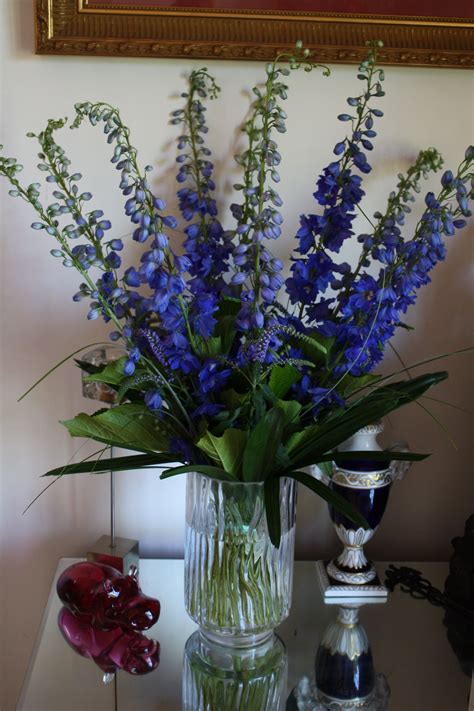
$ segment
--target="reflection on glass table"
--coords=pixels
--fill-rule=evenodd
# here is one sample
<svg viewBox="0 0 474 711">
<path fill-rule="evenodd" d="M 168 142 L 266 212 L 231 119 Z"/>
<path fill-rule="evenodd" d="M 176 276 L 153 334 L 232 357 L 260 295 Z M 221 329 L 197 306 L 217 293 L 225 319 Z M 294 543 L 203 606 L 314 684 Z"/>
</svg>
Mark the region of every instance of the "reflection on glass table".
<svg viewBox="0 0 474 711">
<path fill-rule="evenodd" d="M 188 640 L 185 647 L 183 671 L 183 711 L 207 711 L 211 709 L 225 709 L 231 711 L 243 711 L 249 709 L 258 709 L 258 711 L 272 711 L 282 708 L 286 697 L 287 667 L 287 658 L 285 646 L 277 636 L 255 648 L 237 649 L 212 643 L 196 631 Z"/>
<path fill-rule="evenodd" d="M 103 684 L 101 670 L 90 660 L 76 654 L 64 640 L 58 627 L 58 615 L 62 606 L 54 588 L 57 577 L 74 560 L 61 559 L 18 704 L 17 711 L 235 711 L 298 710 L 296 694 L 302 711 L 339 708 L 348 709 L 356 706 L 333 706 L 344 685 L 346 697 L 353 693 L 376 700 L 379 706 L 358 706 L 373 711 L 468 711 L 470 680 L 463 672 L 448 642 L 443 624 L 443 610 L 396 590 L 384 604 L 366 604 L 357 611 L 342 612 L 339 605 L 325 605 L 318 584 L 315 562 L 295 563 L 293 602 L 290 616 L 278 629 L 278 638 L 256 650 L 233 651 L 205 642 L 196 632 L 196 626 L 185 614 L 183 599 L 183 562 L 176 560 L 144 560 L 140 562 L 140 586 L 145 593 L 157 597 L 161 603 L 161 618 L 146 634 L 159 642 L 161 649 L 160 663 L 157 669 L 142 678 L 119 672 L 110 684 Z M 412 563 L 437 587 L 443 588 L 448 566 L 443 563 Z M 353 662 L 339 659 L 335 667 L 328 663 L 331 651 L 348 651 Z M 326 700 L 323 705 L 313 699 L 315 670 L 318 685 Z M 354 691 L 354 668 L 358 673 L 358 686 Z M 383 573 L 388 564 L 378 563 L 379 572 Z M 346 601 L 341 603 L 346 610 L 351 608 Z"/>
<path fill-rule="evenodd" d="M 315 666 L 313 679 L 305 675 L 299 682 L 290 694 L 287 705 L 287 711 L 347 711 L 354 708 L 366 711 L 387 711 L 390 695 L 390 690 L 386 677 L 380 673 L 376 673 L 371 647 L 366 631 L 359 619 L 359 611 L 365 602 L 354 602 L 346 601 L 335 609 L 334 618 L 329 624 L 324 632 L 316 654 Z"/>
</svg>

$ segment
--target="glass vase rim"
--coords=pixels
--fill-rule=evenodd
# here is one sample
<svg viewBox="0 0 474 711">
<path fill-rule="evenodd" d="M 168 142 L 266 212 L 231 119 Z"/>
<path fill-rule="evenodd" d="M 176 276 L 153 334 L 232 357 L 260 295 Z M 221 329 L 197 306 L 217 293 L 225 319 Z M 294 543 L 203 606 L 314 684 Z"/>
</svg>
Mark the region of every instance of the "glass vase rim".
<svg viewBox="0 0 474 711">
<path fill-rule="evenodd" d="M 194 474 L 205 479 L 224 485 L 229 486 L 242 486 L 246 487 L 255 486 L 264 487 L 266 480 L 258 481 L 225 480 L 209 475 L 196 471 L 191 471 L 187 474 Z M 295 481 L 293 477 L 287 476 L 282 476 L 278 478 L 283 481 L 288 480 Z"/>
</svg>

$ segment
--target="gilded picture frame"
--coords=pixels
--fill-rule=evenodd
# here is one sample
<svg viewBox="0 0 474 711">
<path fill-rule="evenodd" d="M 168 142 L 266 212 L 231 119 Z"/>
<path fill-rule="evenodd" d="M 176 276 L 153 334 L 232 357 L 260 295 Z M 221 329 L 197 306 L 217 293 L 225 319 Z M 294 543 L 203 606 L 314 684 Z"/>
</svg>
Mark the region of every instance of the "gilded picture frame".
<svg viewBox="0 0 474 711">
<path fill-rule="evenodd" d="M 321 12 L 259 9 L 259 1 L 234 3 L 235 7 L 246 7 L 250 9 L 233 9 L 230 2 L 217 3 L 189 0 L 190 7 L 161 7 L 158 0 L 117 0 L 36 0 L 36 50 L 38 54 L 193 58 L 266 60 L 274 57 L 277 49 L 290 46 L 300 38 L 322 63 L 358 63 L 365 54 L 367 40 L 380 39 L 385 43 L 378 60 L 384 64 L 466 68 L 474 68 L 474 20 L 470 2 L 456 0 L 459 17 L 429 17 L 426 13 L 417 15 Z M 360 4 L 371 5 L 370 0 L 354 0 L 356 8 Z M 379 9 L 385 5 L 379 0 L 371 4 Z M 260 7 L 267 8 L 273 0 L 266 0 Z M 202 7 L 217 4 L 221 9 Z M 417 2 L 413 0 L 412 8 L 416 13 Z M 331 7 L 341 6 L 335 0 Z M 315 0 L 314 7 L 322 6 Z M 351 3 L 345 0 L 345 8 Z"/>
</svg>

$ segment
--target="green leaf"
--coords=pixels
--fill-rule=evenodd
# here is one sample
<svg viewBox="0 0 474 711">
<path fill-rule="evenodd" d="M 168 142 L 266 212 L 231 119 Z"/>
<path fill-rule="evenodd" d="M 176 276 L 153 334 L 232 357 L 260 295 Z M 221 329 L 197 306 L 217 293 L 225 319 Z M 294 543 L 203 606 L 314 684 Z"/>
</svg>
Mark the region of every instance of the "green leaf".
<svg viewBox="0 0 474 711">
<path fill-rule="evenodd" d="M 215 337 L 211 337 L 206 339 L 202 339 L 201 352 L 209 356 L 218 356 L 223 354 L 221 336 L 217 336 Z"/>
<path fill-rule="evenodd" d="M 163 452 L 161 453 L 128 456 L 112 458 L 104 458 L 93 460 L 87 460 L 74 464 L 70 464 L 50 470 L 43 475 L 44 477 L 49 476 L 60 476 L 79 473 L 100 473 L 114 471 L 120 471 L 153 467 L 171 463 L 177 460 L 178 456 L 172 453 Z"/>
<path fill-rule="evenodd" d="M 331 461 L 318 461 L 317 465 L 323 473 L 328 479 L 330 479 L 333 473 L 333 467 Z"/>
<path fill-rule="evenodd" d="M 277 450 L 277 453 L 275 459 L 275 471 L 278 472 L 286 470 L 291 468 L 291 461 L 289 457 L 286 449 L 284 445 L 281 443 Z"/>
<path fill-rule="evenodd" d="M 313 440 L 319 432 L 320 428 L 320 424 L 313 424 L 298 432 L 293 433 L 288 440 L 285 445 L 290 456 L 293 452 L 297 452 L 303 444 L 305 444 Z"/>
<path fill-rule="evenodd" d="M 267 412 L 267 401 L 264 394 L 261 390 L 257 390 L 252 392 L 250 406 L 250 411 L 253 412 L 253 421 L 259 422 L 264 416 Z"/>
<path fill-rule="evenodd" d="M 356 460 L 389 461 L 397 460 L 404 461 L 421 461 L 432 455 L 428 454 L 409 452 L 401 452 L 386 450 L 381 451 L 361 451 L 339 452 L 334 452 L 324 455 L 317 463 L 336 460 L 340 461 L 349 460 Z"/>
<path fill-rule="evenodd" d="M 224 296 L 224 298 L 220 301 L 219 306 L 217 313 L 217 319 L 220 320 L 220 317 L 223 316 L 230 315 L 234 317 L 237 315 L 241 308 L 241 300 L 238 298 L 230 296 Z"/>
<path fill-rule="evenodd" d="M 235 328 L 235 316 L 228 315 L 221 318 L 215 329 L 215 331 L 219 336 L 221 343 L 221 354 L 227 354 L 229 351 L 235 338 L 236 333 Z"/>
<path fill-rule="evenodd" d="M 362 460 L 385 461 L 399 460 L 404 461 L 421 461 L 432 455 L 427 454 L 408 452 L 401 452 L 388 450 L 376 451 L 362 450 L 364 451 L 333 451 L 323 454 L 318 455 L 318 459 L 305 466 L 309 466 L 313 464 L 319 465 L 326 462 L 350 460 L 358 461 Z"/>
<path fill-rule="evenodd" d="M 74 358 L 75 364 L 79 367 L 81 371 L 89 375 L 94 374 L 101 371 L 102 367 L 81 359 Z"/>
<path fill-rule="evenodd" d="M 197 442 L 197 446 L 203 451 L 213 460 L 222 465 L 225 471 L 235 479 L 239 479 L 243 456 L 248 437 L 248 432 L 232 428 L 228 428 L 220 437 L 214 435 L 209 431 Z"/>
<path fill-rule="evenodd" d="M 221 463 L 219 455 L 213 441 L 213 437 L 209 431 L 206 431 L 204 435 L 197 441 L 196 446 L 202 451 L 212 460 L 217 463 Z"/>
<path fill-rule="evenodd" d="M 244 481 L 263 481 L 275 466 L 275 461 L 278 448 L 281 443 L 281 439 L 284 425 L 284 415 L 283 410 L 277 407 L 270 410 L 266 413 L 251 432 L 249 436 L 243 457 L 242 468 L 242 476 Z"/>
<path fill-rule="evenodd" d="M 138 371 L 124 380 L 120 386 L 117 393 L 117 403 L 121 403 L 127 393 L 137 388 L 138 385 L 142 391 L 144 385 L 155 385 L 156 389 L 160 384 L 158 377 L 150 373 L 143 371 Z"/>
<path fill-rule="evenodd" d="M 414 369 L 431 363 L 439 360 L 454 356 L 470 353 L 474 352 L 474 347 L 468 347 L 445 353 L 439 354 L 404 366 L 399 370 L 384 376 L 380 376 L 378 380 L 379 384 L 392 379 L 395 375 L 406 374 Z"/>
<path fill-rule="evenodd" d="M 218 480 L 228 482 L 232 481 L 230 475 L 222 469 L 217 467 L 206 465 L 193 465 L 191 464 L 167 469 L 167 470 L 160 475 L 160 479 L 166 479 L 179 474 L 193 472 L 197 472 Z"/>
<path fill-rule="evenodd" d="M 280 502 L 280 479 L 277 477 L 268 477 L 265 482 L 264 487 L 264 495 L 266 516 L 268 529 L 271 542 L 275 547 L 279 548 L 281 537 L 281 525 Z"/>
<path fill-rule="evenodd" d="M 269 386 L 273 393 L 279 398 L 283 398 L 295 382 L 296 383 L 301 377 L 302 375 L 297 369 L 290 365 L 286 365 L 282 366 L 274 366 L 271 372 L 269 382 Z"/>
<path fill-rule="evenodd" d="M 345 498 L 317 479 L 304 472 L 298 471 L 292 471 L 286 475 L 293 478 L 311 490 L 330 504 L 340 512 L 356 524 L 365 528 L 369 528 L 367 521 Z"/>
<path fill-rule="evenodd" d="M 298 339 L 298 345 L 306 356 L 316 362 L 320 361 L 322 357 L 326 357 L 328 351 L 334 340 L 334 339 L 324 337 L 314 332 L 310 336 L 305 334 L 298 333 L 295 337 Z"/>
<path fill-rule="evenodd" d="M 227 429 L 233 428 L 235 423 L 240 419 L 241 413 L 242 408 L 238 408 L 231 411 L 227 410 L 223 410 L 216 414 L 214 418 L 216 423 L 214 427 L 213 426 L 215 436 L 222 436 Z"/>
<path fill-rule="evenodd" d="M 72 436 L 88 438 L 109 444 L 147 453 L 168 450 L 167 439 L 159 430 L 160 422 L 144 405 L 130 404 L 125 404 L 106 410 L 101 410 L 91 416 L 85 413 L 81 413 L 73 419 L 62 422 Z"/>
<path fill-rule="evenodd" d="M 375 375 L 371 374 L 367 374 L 362 376 L 357 377 L 349 375 L 345 376 L 341 384 L 341 389 L 340 391 L 343 397 L 346 399 L 354 392 L 362 389 L 378 380 L 380 376 Z"/>
<path fill-rule="evenodd" d="M 220 395 L 220 399 L 225 406 L 230 409 L 234 410 L 240 407 L 244 403 L 248 396 L 248 393 L 240 393 L 233 389 L 223 391 Z"/>
<path fill-rule="evenodd" d="M 293 341 L 297 347 L 302 351 L 306 359 L 310 360 L 312 364 L 324 362 L 326 361 L 330 350 L 334 343 L 334 338 L 327 338 L 313 331 L 310 335 L 298 332 L 294 332 L 291 337 L 290 341 Z"/>
<path fill-rule="evenodd" d="M 221 337 L 222 349 L 221 354 L 227 354 L 235 338 L 236 333 L 235 328 L 235 318 L 241 307 L 240 299 L 235 299 L 231 297 L 226 297 L 220 301 L 219 308 L 216 315 L 217 323 L 214 331 L 215 335 Z"/>
<path fill-rule="evenodd" d="M 310 426 L 303 431 L 292 436 L 286 445 L 293 465 L 300 468 L 317 462 L 319 456 L 328 453 L 354 434 L 359 429 L 380 419 L 392 411 L 415 400 L 435 384 L 447 378 L 447 373 L 442 373 L 426 374 L 413 379 L 390 384 L 379 388 L 362 397 L 345 409 L 339 409 L 319 424 Z"/>
<path fill-rule="evenodd" d="M 100 382 L 111 385 L 119 385 L 127 377 L 124 372 L 124 364 L 126 360 L 126 357 L 122 357 L 105 366 L 100 372 L 90 375 L 85 378 L 85 382 Z"/>
<path fill-rule="evenodd" d="M 282 400 L 278 399 L 276 403 L 277 407 L 283 410 L 284 414 L 284 427 L 291 425 L 293 426 L 298 425 L 299 419 L 299 415 L 302 409 L 302 405 L 298 402 L 293 400 L 291 401 Z"/>
</svg>

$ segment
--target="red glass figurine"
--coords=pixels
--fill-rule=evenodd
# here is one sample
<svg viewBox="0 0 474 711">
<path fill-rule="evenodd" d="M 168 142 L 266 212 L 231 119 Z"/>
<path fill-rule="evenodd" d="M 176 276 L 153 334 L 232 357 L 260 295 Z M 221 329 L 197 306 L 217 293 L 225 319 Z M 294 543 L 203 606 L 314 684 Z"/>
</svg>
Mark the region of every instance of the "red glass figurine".
<svg viewBox="0 0 474 711">
<path fill-rule="evenodd" d="M 79 620 L 102 630 L 109 630 L 117 627 L 124 631 L 141 631 L 149 629 L 157 622 L 160 612 L 160 604 L 158 600 L 144 595 L 138 586 L 136 569 L 132 568 L 129 575 L 123 575 L 110 566 L 97 563 L 81 562 L 68 567 L 60 576 L 57 585 L 57 592 L 65 607 Z"/>
</svg>

